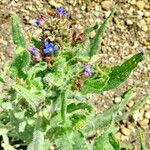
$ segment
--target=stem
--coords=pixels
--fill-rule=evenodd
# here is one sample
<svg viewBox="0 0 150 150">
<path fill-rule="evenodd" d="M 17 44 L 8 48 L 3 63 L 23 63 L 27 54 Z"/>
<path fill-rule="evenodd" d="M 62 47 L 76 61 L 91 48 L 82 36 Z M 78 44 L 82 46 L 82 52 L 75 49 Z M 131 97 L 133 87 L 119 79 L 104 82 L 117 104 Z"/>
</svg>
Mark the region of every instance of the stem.
<svg viewBox="0 0 150 150">
<path fill-rule="evenodd" d="M 66 99 L 65 94 L 65 89 L 61 94 L 60 98 L 61 96 L 61 116 L 62 124 L 65 124 L 66 120 L 66 102 L 65 97 Z"/>
</svg>

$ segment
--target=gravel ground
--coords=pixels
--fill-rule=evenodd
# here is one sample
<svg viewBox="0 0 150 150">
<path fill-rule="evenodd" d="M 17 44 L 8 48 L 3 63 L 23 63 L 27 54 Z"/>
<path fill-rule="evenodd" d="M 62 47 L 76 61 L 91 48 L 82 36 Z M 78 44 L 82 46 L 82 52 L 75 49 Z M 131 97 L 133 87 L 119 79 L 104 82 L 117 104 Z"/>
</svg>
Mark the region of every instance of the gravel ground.
<svg viewBox="0 0 150 150">
<path fill-rule="evenodd" d="M 122 62 L 136 53 L 140 52 L 144 52 L 145 56 L 145 60 L 141 63 L 126 82 L 117 89 L 110 92 L 105 92 L 100 95 L 93 95 L 89 96 L 89 101 L 94 104 L 98 111 L 102 111 L 110 107 L 114 103 L 119 102 L 121 94 L 131 85 L 138 84 L 137 94 L 136 99 L 129 103 L 127 109 L 133 106 L 136 102 L 141 100 L 144 95 L 150 94 L 150 27 L 150 2 L 147 0 L 138 1 L 134 0 L 118 0 L 118 2 L 116 5 L 117 10 L 108 30 L 105 35 L 102 45 L 100 62 L 104 65 L 114 65 Z M 38 35 L 38 33 L 41 30 L 34 27 L 31 30 L 31 25 L 29 25 L 33 23 L 33 20 L 38 18 L 40 14 L 46 15 L 51 9 L 50 4 L 60 5 L 67 9 L 70 14 L 75 21 L 74 27 L 81 30 L 85 27 L 93 25 L 96 21 L 100 23 L 107 17 L 111 8 L 116 4 L 112 1 L 96 0 L 55 0 L 57 1 L 47 0 L 1 0 L 0 3 L 0 68 L 5 61 L 9 60 L 13 56 L 14 50 L 14 46 L 11 37 L 11 14 L 15 12 L 20 16 L 26 37 L 29 38 L 29 32 L 33 32 Z M 139 126 L 140 127 L 145 130 L 147 142 L 147 146 L 150 148 L 150 101 L 142 109 L 133 114 L 132 119 L 126 120 L 119 124 L 120 130 L 116 136 L 123 141 L 133 143 L 135 150 L 138 150 L 137 136 L 135 136 L 135 127 Z"/>
</svg>

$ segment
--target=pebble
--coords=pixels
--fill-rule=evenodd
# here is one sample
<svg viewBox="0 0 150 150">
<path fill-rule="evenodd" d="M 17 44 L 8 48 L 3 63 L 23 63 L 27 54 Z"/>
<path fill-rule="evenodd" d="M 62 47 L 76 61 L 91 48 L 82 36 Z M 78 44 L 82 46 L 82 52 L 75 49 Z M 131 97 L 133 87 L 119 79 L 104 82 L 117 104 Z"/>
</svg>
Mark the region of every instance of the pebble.
<svg viewBox="0 0 150 150">
<path fill-rule="evenodd" d="M 136 121 L 142 120 L 142 116 L 140 112 L 138 111 L 133 114 L 133 119 Z"/>
<path fill-rule="evenodd" d="M 149 122 L 149 119 L 146 119 L 146 118 L 142 120 L 138 123 L 143 127 L 143 126 L 147 126 Z"/>
<path fill-rule="evenodd" d="M 142 10 L 142 8 L 143 10 L 145 6 L 145 2 L 143 1 L 137 1 L 136 4 L 137 7 Z"/>
<path fill-rule="evenodd" d="M 128 136 L 121 135 L 121 137 L 120 137 L 122 141 L 129 141 L 129 140 Z"/>
<path fill-rule="evenodd" d="M 125 135 L 128 136 L 131 134 L 131 130 L 125 127 L 121 128 L 121 132 Z"/>
<path fill-rule="evenodd" d="M 130 101 L 128 104 L 128 107 L 132 107 L 134 105 L 134 101 Z"/>
<path fill-rule="evenodd" d="M 131 20 L 127 19 L 126 22 L 127 25 L 132 25 L 133 23 Z"/>
<path fill-rule="evenodd" d="M 147 31 L 148 29 L 147 25 L 144 19 L 143 19 L 139 21 L 139 26 L 143 31 Z"/>
<path fill-rule="evenodd" d="M 119 132 L 117 133 L 116 133 L 115 137 L 118 139 L 122 138 L 121 137 L 121 133 Z"/>
<path fill-rule="evenodd" d="M 146 112 L 144 116 L 146 117 L 144 118 L 150 119 L 150 110 Z"/>
<path fill-rule="evenodd" d="M 111 1 L 102 1 L 101 6 L 102 4 L 102 8 L 105 10 L 108 10 L 112 8 L 113 4 L 113 2 Z"/>
<path fill-rule="evenodd" d="M 116 97 L 115 99 L 115 103 L 117 103 L 121 102 L 121 97 Z"/>
</svg>

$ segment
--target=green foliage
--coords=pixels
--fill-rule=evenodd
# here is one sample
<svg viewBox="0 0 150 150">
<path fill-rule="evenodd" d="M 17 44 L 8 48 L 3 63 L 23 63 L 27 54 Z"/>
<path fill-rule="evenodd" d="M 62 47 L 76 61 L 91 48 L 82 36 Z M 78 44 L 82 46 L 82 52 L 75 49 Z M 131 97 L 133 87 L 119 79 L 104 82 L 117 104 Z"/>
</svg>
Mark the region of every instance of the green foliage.
<svg viewBox="0 0 150 150">
<path fill-rule="evenodd" d="M 143 131 L 140 129 L 138 129 L 138 132 L 140 140 L 140 150 L 148 150 L 145 145 L 145 137 Z"/>
<path fill-rule="evenodd" d="M 26 44 L 24 36 L 23 37 L 22 33 L 19 23 L 19 17 L 17 15 L 13 15 L 12 18 L 12 33 L 14 44 L 18 45 L 17 46 L 17 47 L 21 47 L 26 48 Z"/>
<path fill-rule="evenodd" d="M 13 38 L 14 42 L 17 46 L 15 53 L 16 53 L 14 61 L 10 64 L 10 72 L 7 73 L 8 64 L 4 69 L 0 76 L 0 83 L 2 86 L 5 82 L 5 77 L 8 73 L 12 79 L 12 84 L 8 85 L 8 96 L 4 97 L 0 96 L 0 134 L 2 137 L 2 147 L 7 150 L 13 150 L 18 146 L 16 141 L 20 141 L 19 146 L 29 150 L 50 150 L 52 146 L 55 150 L 120 150 L 122 146 L 114 136 L 118 130 L 116 123 L 128 117 L 132 113 L 143 106 L 149 98 L 144 99 L 136 105 L 132 107 L 130 111 L 126 112 L 120 117 L 117 112 L 123 111 L 128 102 L 135 97 L 135 88 L 131 88 L 123 94 L 121 102 L 114 105 L 110 108 L 102 113 L 97 113 L 93 106 L 87 102 L 86 97 L 87 94 L 97 93 L 116 88 L 128 78 L 130 74 L 144 58 L 142 53 L 133 56 L 122 64 L 115 67 L 103 69 L 95 63 L 98 58 L 98 51 L 100 48 L 102 37 L 108 25 L 108 21 L 109 21 L 114 12 L 114 8 L 109 16 L 100 27 L 97 23 L 92 27 L 84 30 L 83 33 L 87 40 L 83 42 L 80 42 L 71 49 L 67 51 L 65 46 L 58 50 L 54 55 L 49 56 L 53 58 L 53 62 L 47 62 L 43 58 L 41 62 L 31 62 L 31 57 L 26 48 L 25 40 L 21 32 L 19 25 L 19 20 L 17 16 L 13 16 Z M 90 64 L 94 72 L 90 75 L 86 77 L 84 73 L 86 64 Z M 32 42 L 37 49 L 41 50 L 43 43 L 33 38 L 32 37 Z M 94 30 L 98 30 L 94 38 L 90 39 L 89 34 Z"/>
<path fill-rule="evenodd" d="M 14 44 L 18 45 L 17 46 L 16 51 L 15 50 L 16 55 L 14 60 L 11 65 L 10 72 L 11 70 L 11 76 L 14 77 L 19 76 L 17 77 L 24 78 L 25 76 L 25 72 L 24 72 L 26 68 L 29 64 L 31 59 L 30 57 L 31 57 L 29 53 L 26 49 L 26 44 L 24 36 L 22 34 L 21 29 L 19 25 L 19 17 L 17 15 L 13 15 L 15 16 L 12 16 L 12 32 Z"/>
<path fill-rule="evenodd" d="M 106 30 L 108 26 L 109 20 L 112 16 L 115 10 L 116 9 L 113 9 L 109 16 L 107 18 L 104 22 L 99 28 L 94 38 L 90 40 L 89 50 L 89 54 L 90 58 L 97 54 L 99 49 L 100 49 L 101 44 L 103 35 Z"/>
<path fill-rule="evenodd" d="M 109 75 L 109 80 L 107 84 L 103 89 L 103 91 L 104 91 L 110 90 L 116 88 L 128 78 L 132 70 L 136 68 L 139 62 L 141 62 L 144 58 L 143 53 L 140 53 L 136 54 L 132 57 L 123 63 L 122 65 L 113 67 L 111 73 Z"/>
<path fill-rule="evenodd" d="M 92 112 L 92 108 L 89 104 L 85 103 L 81 103 L 75 104 L 76 103 L 72 103 L 68 105 L 67 108 L 67 113 L 72 113 L 74 111 L 81 109 L 87 110 L 89 113 Z"/>
<path fill-rule="evenodd" d="M 121 150 L 121 147 L 119 142 L 114 136 L 111 132 L 109 135 L 109 141 L 112 146 L 113 146 L 114 150 Z"/>
<path fill-rule="evenodd" d="M 83 33 L 86 37 L 87 36 L 93 31 L 97 29 L 99 26 L 97 22 L 96 22 L 94 26 L 86 29 L 83 31 Z"/>
<path fill-rule="evenodd" d="M 84 85 L 81 90 L 81 93 L 85 94 L 92 93 L 96 93 L 101 92 L 106 85 L 109 79 L 110 78 L 106 75 L 102 75 L 101 77 L 96 79 L 94 78 L 89 79 L 84 81 Z"/>
<path fill-rule="evenodd" d="M 43 44 L 42 42 L 38 40 L 33 37 L 32 36 L 32 40 L 31 38 L 33 44 L 36 48 L 40 49 Z"/>
</svg>

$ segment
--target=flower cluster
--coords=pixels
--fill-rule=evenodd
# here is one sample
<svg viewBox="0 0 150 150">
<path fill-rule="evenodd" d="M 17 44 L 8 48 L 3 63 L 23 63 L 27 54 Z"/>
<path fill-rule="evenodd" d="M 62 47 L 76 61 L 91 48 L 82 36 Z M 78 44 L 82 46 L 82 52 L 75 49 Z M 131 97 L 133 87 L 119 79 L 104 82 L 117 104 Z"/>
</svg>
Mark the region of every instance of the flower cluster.
<svg viewBox="0 0 150 150">
<path fill-rule="evenodd" d="M 52 53 L 57 50 L 58 50 L 58 46 L 53 43 L 50 43 L 46 41 L 44 45 L 44 51 L 43 49 L 44 54 L 48 54 Z"/>
<path fill-rule="evenodd" d="M 68 16 L 69 15 L 67 11 L 61 7 L 57 7 L 56 9 L 58 13 L 62 16 Z"/>
<path fill-rule="evenodd" d="M 87 77 L 92 75 L 94 71 L 92 70 L 94 69 L 92 69 L 90 64 L 86 64 L 88 65 L 85 65 L 85 69 L 83 73 L 83 75 L 85 75 Z"/>
<path fill-rule="evenodd" d="M 55 44 L 51 42 L 46 41 L 43 45 L 43 48 L 42 46 L 41 50 L 36 49 L 38 48 L 33 47 L 30 52 L 31 52 L 31 53 L 33 57 L 36 61 L 40 61 L 44 59 L 44 60 L 48 60 L 51 59 L 52 61 L 52 55 L 48 55 L 51 54 L 57 50 L 58 50 L 58 45 Z"/>
</svg>

